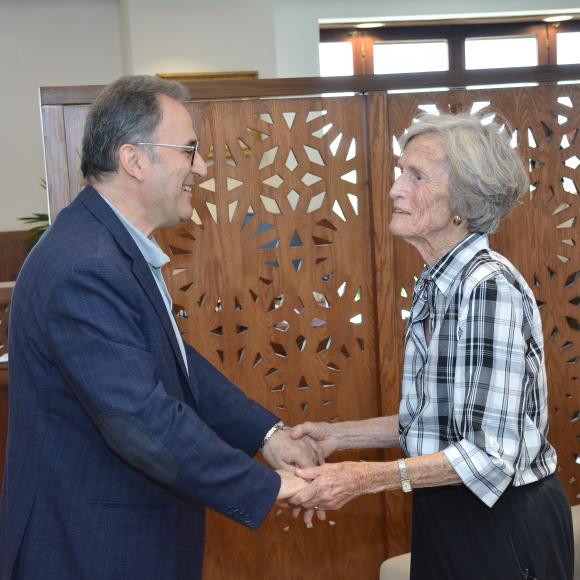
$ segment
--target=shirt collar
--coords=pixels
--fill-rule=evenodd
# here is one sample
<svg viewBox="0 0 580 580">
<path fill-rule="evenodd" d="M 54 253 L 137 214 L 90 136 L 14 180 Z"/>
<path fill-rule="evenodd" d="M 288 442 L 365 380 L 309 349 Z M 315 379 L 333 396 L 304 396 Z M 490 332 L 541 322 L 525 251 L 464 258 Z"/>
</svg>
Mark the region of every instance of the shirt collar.
<svg viewBox="0 0 580 580">
<path fill-rule="evenodd" d="M 159 269 L 171 260 L 161 249 L 157 243 L 153 238 L 148 238 L 124 217 L 121 213 L 108 199 L 101 195 L 102 199 L 106 202 L 130 234 L 146 261 L 150 266 Z"/>
<path fill-rule="evenodd" d="M 489 242 L 487 234 L 477 233 L 471 233 L 430 268 L 426 267 L 422 273 L 420 278 L 432 279 L 440 291 L 445 294 L 467 263 L 471 261 L 476 254 L 483 250 L 489 250 Z"/>
</svg>

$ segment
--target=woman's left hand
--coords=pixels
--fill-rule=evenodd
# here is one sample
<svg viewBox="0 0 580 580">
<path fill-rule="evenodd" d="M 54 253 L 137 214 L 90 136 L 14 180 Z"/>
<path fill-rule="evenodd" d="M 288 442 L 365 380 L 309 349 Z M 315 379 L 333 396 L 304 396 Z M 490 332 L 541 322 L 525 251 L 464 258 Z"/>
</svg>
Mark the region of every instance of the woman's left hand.
<svg viewBox="0 0 580 580">
<path fill-rule="evenodd" d="M 312 508 L 319 509 L 339 509 L 353 499 L 363 494 L 378 491 L 373 484 L 374 478 L 373 473 L 376 469 L 377 463 L 354 462 L 344 462 L 340 463 L 329 463 L 319 466 L 302 469 L 298 468 L 294 471 L 300 478 L 311 480 L 311 484 L 287 500 L 289 504 L 307 509 Z"/>
</svg>

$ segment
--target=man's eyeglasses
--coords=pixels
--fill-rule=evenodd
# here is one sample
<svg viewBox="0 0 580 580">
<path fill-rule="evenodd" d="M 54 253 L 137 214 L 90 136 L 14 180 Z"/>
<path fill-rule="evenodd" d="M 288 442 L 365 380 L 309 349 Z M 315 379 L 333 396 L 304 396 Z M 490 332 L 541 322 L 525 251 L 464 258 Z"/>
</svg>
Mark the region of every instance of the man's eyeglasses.
<svg viewBox="0 0 580 580">
<path fill-rule="evenodd" d="M 142 142 L 136 143 L 137 146 L 150 146 L 167 147 L 171 148 L 180 149 L 188 153 L 189 157 L 190 155 L 191 166 L 193 166 L 196 154 L 198 150 L 200 143 L 199 139 L 191 142 L 191 145 L 180 145 L 160 143 Z"/>
</svg>

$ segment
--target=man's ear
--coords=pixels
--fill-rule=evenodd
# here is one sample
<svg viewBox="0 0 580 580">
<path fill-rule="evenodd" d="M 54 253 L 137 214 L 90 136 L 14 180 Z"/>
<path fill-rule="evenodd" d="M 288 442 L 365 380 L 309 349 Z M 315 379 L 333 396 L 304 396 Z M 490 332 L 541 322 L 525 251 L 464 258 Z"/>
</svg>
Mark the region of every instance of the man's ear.
<svg viewBox="0 0 580 580">
<path fill-rule="evenodd" d="M 123 170 L 127 174 L 139 181 L 143 181 L 144 177 L 145 163 L 144 158 L 141 154 L 141 152 L 138 147 L 132 144 L 123 144 L 120 148 L 118 153 L 119 157 L 119 170 Z"/>
</svg>

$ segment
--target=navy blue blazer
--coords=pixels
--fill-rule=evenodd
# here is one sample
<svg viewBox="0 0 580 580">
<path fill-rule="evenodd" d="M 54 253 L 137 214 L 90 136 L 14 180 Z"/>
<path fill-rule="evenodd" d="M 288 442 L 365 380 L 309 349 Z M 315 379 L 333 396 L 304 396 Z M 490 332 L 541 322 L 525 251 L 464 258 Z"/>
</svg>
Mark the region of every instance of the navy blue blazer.
<svg viewBox="0 0 580 580">
<path fill-rule="evenodd" d="M 278 418 L 247 397 L 192 348 L 186 345 L 189 369 L 188 378 L 167 311 L 148 266 L 126 229 L 94 189 L 87 187 L 60 215 L 27 259 L 18 278 L 12 301 L 9 340 L 9 430 L 2 502 L 0 506 L 0 579 L 55 580 L 190 580 L 202 577 L 205 505 L 249 527 L 258 528 L 274 504 L 281 483 L 277 474 L 251 458 L 267 431 Z"/>
</svg>

